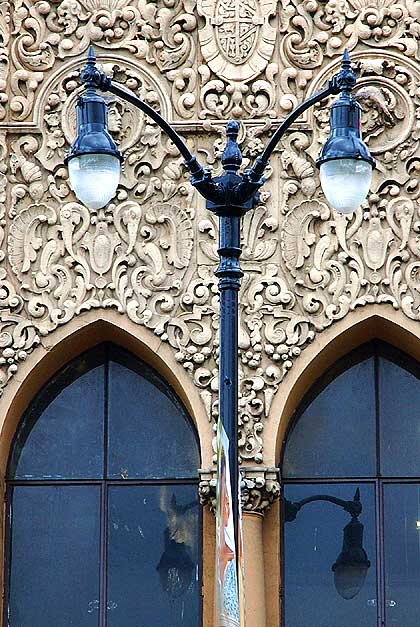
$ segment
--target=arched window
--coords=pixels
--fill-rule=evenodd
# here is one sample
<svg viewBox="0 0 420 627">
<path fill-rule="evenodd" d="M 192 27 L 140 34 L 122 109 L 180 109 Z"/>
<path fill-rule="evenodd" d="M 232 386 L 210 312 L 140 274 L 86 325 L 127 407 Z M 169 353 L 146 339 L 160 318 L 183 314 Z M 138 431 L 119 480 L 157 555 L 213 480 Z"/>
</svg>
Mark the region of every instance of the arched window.
<svg viewBox="0 0 420 627">
<path fill-rule="evenodd" d="M 196 627 L 201 623 L 200 607 L 199 510 L 197 495 L 197 470 L 200 466 L 197 442 L 193 428 L 185 409 L 168 385 L 146 364 L 119 348 L 105 343 L 76 359 L 54 377 L 31 404 L 21 420 L 9 458 L 7 485 L 8 517 L 6 591 L 6 624 L 12 627 L 115 627 L 163 626 Z"/>
<path fill-rule="evenodd" d="M 292 422 L 283 451 L 282 470 L 284 496 L 283 503 L 283 614 L 285 627 L 368 627 L 419 627 L 420 571 L 420 365 L 407 356 L 380 342 L 373 342 L 358 349 L 339 362 L 314 387 L 301 404 Z M 349 508 L 359 508 L 359 494 L 363 513 L 351 516 L 341 501 L 350 503 Z M 364 526 L 362 540 L 359 522 Z"/>
</svg>

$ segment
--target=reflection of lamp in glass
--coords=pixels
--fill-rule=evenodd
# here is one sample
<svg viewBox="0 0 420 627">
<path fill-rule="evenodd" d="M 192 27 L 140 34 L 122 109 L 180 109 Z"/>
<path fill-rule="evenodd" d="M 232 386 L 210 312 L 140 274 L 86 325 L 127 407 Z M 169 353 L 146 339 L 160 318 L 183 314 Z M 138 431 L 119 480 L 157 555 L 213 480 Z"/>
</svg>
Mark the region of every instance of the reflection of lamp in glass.
<svg viewBox="0 0 420 627">
<path fill-rule="evenodd" d="M 195 566 L 186 548 L 185 544 L 177 542 L 169 537 L 169 531 L 165 530 L 165 549 L 158 564 L 157 569 L 162 587 L 165 592 L 169 594 L 171 598 L 175 599 L 185 594 L 191 584 L 193 572 Z"/>
<path fill-rule="evenodd" d="M 342 550 L 336 561 L 332 567 L 334 574 L 334 580 L 335 586 L 339 594 L 345 599 L 351 599 L 355 597 L 361 589 L 364 583 L 368 569 L 370 565 L 366 552 L 363 548 L 363 525 L 356 517 L 352 517 L 351 521 L 345 526 L 343 533 L 343 543 Z"/>
<path fill-rule="evenodd" d="M 283 498 L 283 514 L 285 522 L 290 522 L 294 521 L 298 513 L 303 506 L 316 501 L 327 501 L 342 508 L 350 514 L 352 520 L 344 527 L 342 552 L 341 552 L 332 568 L 334 575 L 334 580 L 337 591 L 344 599 L 351 599 L 355 597 L 363 586 L 370 563 L 363 547 L 363 527 L 358 518 L 362 511 L 362 505 L 360 501 L 360 491 L 358 488 L 352 501 L 347 501 L 328 495 L 314 495 L 293 503 Z"/>
</svg>

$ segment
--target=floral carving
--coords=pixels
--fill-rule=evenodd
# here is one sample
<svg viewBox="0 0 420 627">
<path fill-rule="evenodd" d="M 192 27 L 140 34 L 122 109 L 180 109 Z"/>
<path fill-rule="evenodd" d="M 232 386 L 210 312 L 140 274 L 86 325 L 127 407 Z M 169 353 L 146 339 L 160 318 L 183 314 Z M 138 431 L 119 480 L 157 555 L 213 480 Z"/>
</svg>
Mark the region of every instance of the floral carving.
<svg viewBox="0 0 420 627">
<path fill-rule="evenodd" d="M 196 101 L 195 93 L 196 75 L 192 68 L 195 52 L 194 39 L 191 35 L 197 25 L 191 0 L 179 0 L 168 7 L 166 2 L 133 2 L 129 0 L 57 0 L 53 2 L 41 1 L 34 4 L 29 0 L 15 0 L 14 4 L 12 33 L 14 37 L 12 48 L 13 69 L 11 107 L 13 119 L 22 121 L 29 117 L 34 106 L 36 94 L 47 73 L 61 60 L 71 58 L 82 58 L 91 43 L 106 51 L 125 50 L 139 59 L 146 59 L 149 64 L 154 64 L 167 79 L 172 88 L 173 103 L 180 116 L 191 117 L 191 109 Z"/>
<path fill-rule="evenodd" d="M 259 467 L 246 466 L 241 468 L 241 496 L 243 513 L 253 513 L 264 514 L 276 500 L 280 499 L 280 485 L 277 468 Z M 203 505 L 207 505 L 213 513 L 216 511 L 216 488 L 217 484 L 216 473 L 213 469 L 200 471 L 200 481 L 199 488 L 200 500 Z"/>
<path fill-rule="evenodd" d="M 22 286 L 22 294 L 29 312 L 36 320 L 37 327 L 42 334 L 48 333 L 58 325 L 67 322 L 81 311 L 96 307 L 115 307 L 139 324 L 143 324 L 158 332 L 176 306 L 180 291 L 180 278 L 173 280 L 173 269 L 184 272 L 191 256 L 192 244 L 191 222 L 183 210 L 174 205 L 162 204 L 143 211 L 137 203 L 126 201 L 93 214 L 76 202 L 66 203 L 59 208 L 44 204 L 29 205 L 12 221 L 8 242 L 8 252 L 11 265 Z"/>
</svg>

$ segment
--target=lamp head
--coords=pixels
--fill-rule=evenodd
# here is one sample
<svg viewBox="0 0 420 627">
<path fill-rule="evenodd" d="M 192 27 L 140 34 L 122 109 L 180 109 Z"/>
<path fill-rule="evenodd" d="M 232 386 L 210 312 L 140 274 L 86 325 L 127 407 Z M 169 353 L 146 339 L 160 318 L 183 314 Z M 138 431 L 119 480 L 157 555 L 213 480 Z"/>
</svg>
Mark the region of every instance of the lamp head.
<svg viewBox="0 0 420 627">
<path fill-rule="evenodd" d="M 370 565 L 366 552 L 363 548 L 363 524 L 354 516 L 344 529 L 342 550 L 336 561 L 332 567 L 334 574 L 334 581 L 337 591 L 344 599 L 348 600 L 354 598 L 360 591 L 364 583 L 368 569 Z"/>
<path fill-rule="evenodd" d="M 106 205 L 115 193 L 119 181 L 120 169 L 120 164 L 123 158 L 107 128 L 107 106 L 104 98 L 96 93 L 92 81 L 86 80 L 87 88 L 86 92 L 79 97 L 76 105 L 77 117 L 77 136 L 65 158 L 65 164 L 68 165 L 70 182 L 77 197 L 89 208 L 98 209 Z M 91 47 L 86 67 L 81 72 L 86 74 L 96 70 L 96 60 Z"/>
<path fill-rule="evenodd" d="M 366 197 L 370 186 L 372 170 L 375 166 L 375 162 L 361 137 L 360 106 L 351 94 L 351 90 L 355 83 L 355 76 L 350 66 L 350 59 L 346 49 L 343 57 L 342 69 L 337 78 L 337 83 L 341 90 L 339 98 L 331 105 L 330 120 L 330 135 L 321 152 L 316 164 L 320 171 L 321 184 L 325 195 L 330 204 L 340 213 L 348 214 L 357 208 Z"/>
</svg>

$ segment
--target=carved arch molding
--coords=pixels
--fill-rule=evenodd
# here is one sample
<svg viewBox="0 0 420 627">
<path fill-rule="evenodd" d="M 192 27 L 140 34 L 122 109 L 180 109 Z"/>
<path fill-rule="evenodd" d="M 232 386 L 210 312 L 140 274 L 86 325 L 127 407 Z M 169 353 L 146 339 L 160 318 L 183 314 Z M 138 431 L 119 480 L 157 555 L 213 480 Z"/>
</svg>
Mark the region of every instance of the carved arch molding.
<svg viewBox="0 0 420 627">
<path fill-rule="evenodd" d="M 295 125 L 275 154 L 260 205 L 243 219 L 244 277 L 241 294 L 240 360 L 241 365 L 240 450 L 244 462 L 255 466 L 264 462 L 263 427 L 278 387 L 307 345 L 323 330 L 356 308 L 377 304 L 401 310 L 410 320 L 420 319 L 420 3 L 415 0 L 99 0 L 0 0 L 0 388 L 4 388 L 42 338 L 84 311 L 97 308 L 113 308 L 166 341 L 199 389 L 210 421 L 217 416 L 218 293 L 215 278 L 217 224 L 192 191 L 179 154 L 153 123 L 120 101 L 109 99 L 110 129 L 126 153 L 123 176 L 114 202 L 101 211 L 89 211 L 75 201 L 62 162 L 75 128 L 74 103 L 78 90 L 77 73 L 90 42 L 94 44 L 105 71 L 156 107 L 171 120 L 207 165 L 219 170 L 225 121 L 231 117 L 243 120 L 240 137 L 245 166 L 258 155 L 277 122 L 336 71 L 344 48 L 348 48 L 361 77 L 358 98 L 362 106 L 364 134 L 378 162 L 369 199 L 351 218 L 334 216 L 322 196 L 313 161 L 328 131 L 327 107 L 319 107 Z"/>
</svg>

